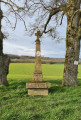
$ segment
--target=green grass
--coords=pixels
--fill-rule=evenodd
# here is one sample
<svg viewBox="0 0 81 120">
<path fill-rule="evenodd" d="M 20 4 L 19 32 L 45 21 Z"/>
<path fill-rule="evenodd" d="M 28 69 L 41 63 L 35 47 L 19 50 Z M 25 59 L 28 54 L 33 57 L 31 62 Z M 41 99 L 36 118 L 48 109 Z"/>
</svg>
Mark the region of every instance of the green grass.
<svg viewBox="0 0 81 120">
<path fill-rule="evenodd" d="M 32 79 L 34 68 L 34 64 L 30 63 L 13 63 L 11 64 L 10 65 L 10 72 L 8 76 L 9 87 L 1 86 L 0 87 L 0 120 L 81 120 L 81 65 L 79 65 L 79 71 L 78 78 L 79 86 L 77 87 L 61 87 L 60 85 L 62 80 L 63 72 L 63 68 L 64 66 L 62 64 L 58 65 L 59 64 L 49 65 L 44 64 L 42 65 L 43 75 L 43 80 L 46 81 L 51 82 L 52 86 L 49 90 L 49 95 L 47 96 L 28 96 L 26 87 L 26 82 L 31 81 Z"/>
</svg>

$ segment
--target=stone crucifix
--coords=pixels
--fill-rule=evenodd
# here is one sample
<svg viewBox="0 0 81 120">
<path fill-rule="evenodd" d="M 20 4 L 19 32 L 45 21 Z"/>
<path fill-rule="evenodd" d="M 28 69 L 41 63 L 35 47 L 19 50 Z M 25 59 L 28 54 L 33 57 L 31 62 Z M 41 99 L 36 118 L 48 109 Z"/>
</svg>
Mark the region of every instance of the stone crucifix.
<svg viewBox="0 0 81 120">
<path fill-rule="evenodd" d="M 37 36 L 36 43 L 35 59 L 35 68 L 33 76 L 33 80 L 29 82 L 26 83 L 26 86 L 28 90 L 28 95 L 46 95 L 44 96 L 48 95 L 48 90 L 51 86 L 52 85 L 48 82 L 44 82 L 43 80 L 41 66 L 41 53 L 40 46 L 40 42 L 39 38 L 41 37 L 41 32 L 40 31 L 36 31 L 38 32 L 34 34 Z"/>
<path fill-rule="evenodd" d="M 40 42 L 39 38 L 41 37 L 41 32 L 39 31 L 38 30 L 36 34 L 35 32 L 35 36 L 37 36 L 36 42 L 36 46 L 35 57 L 35 68 L 33 78 L 34 81 L 42 81 L 42 76 L 41 63 L 41 53 L 40 46 Z"/>
</svg>

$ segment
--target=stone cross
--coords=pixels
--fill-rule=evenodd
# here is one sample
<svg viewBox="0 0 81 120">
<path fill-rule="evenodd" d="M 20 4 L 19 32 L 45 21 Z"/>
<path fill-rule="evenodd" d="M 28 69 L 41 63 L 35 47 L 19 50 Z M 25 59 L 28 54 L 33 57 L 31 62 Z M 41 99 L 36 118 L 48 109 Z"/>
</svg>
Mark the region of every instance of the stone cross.
<svg viewBox="0 0 81 120">
<path fill-rule="evenodd" d="M 37 33 L 35 33 L 35 37 L 36 35 L 38 40 L 41 36 L 41 33 L 38 29 Z"/>
<path fill-rule="evenodd" d="M 40 31 L 36 31 L 38 32 L 34 34 L 37 36 L 36 42 L 36 46 L 35 57 L 35 68 L 33 78 L 34 81 L 42 81 L 42 76 L 41 63 L 41 53 L 40 46 L 40 42 L 39 37 L 40 39 L 41 35 Z"/>
<path fill-rule="evenodd" d="M 40 42 L 39 37 L 40 39 L 41 35 L 40 31 L 36 31 L 38 32 L 34 34 L 37 36 L 36 43 L 35 59 L 35 68 L 33 76 L 33 80 L 30 82 L 26 83 L 26 86 L 28 90 L 28 95 L 48 95 L 48 90 L 51 86 L 51 84 L 47 82 L 45 82 L 42 80 L 42 76 L 41 63 L 41 53 L 40 46 Z"/>
</svg>

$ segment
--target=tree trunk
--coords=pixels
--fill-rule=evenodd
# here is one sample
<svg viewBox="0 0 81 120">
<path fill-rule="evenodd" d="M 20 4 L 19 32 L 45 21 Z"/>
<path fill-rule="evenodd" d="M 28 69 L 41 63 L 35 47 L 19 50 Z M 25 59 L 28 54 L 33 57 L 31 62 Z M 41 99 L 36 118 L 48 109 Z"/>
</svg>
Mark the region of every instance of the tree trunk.
<svg viewBox="0 0 81 120">
<path fill-rule="evenodd" d="M 0 85 L 3 85 L 8 86 L 7 77 L 9 66 L 9 62 L 10 60 L 8 56 L 3 54 L 3 40 L 4 36 L 1 30 L 1 21 L 3 17 L 1 8 L 0 11 Z"/>
<path fill-rule="evenodd" d="M 80 37 L 78 36 L 78 32 L 80 24 L 79 25 L 80 19 L 80 15 L 79 11 L 74 17 L 72 22 L 72 18 L 76 10 L 80 9 L 80 0 L 72 0 L 72 4 L 69 9 L 67 13 L 67 26 L 66 41 L 66 54 L 65 58 L 64 71 L 62 85 L 65 86 L 77 86 L 78 84 L 77 80 L 78 68 L 79 55 L 80 49 Z"/>
<path fill-rule="evenodd" d="M 8 86 L 7 77 L 8 72 L 9 68 L 9 62 L 10 60 L 8 56 L 7 55 L 4 55 L 0 56 L 0 85 L 3 85 Z"/>
</svg>

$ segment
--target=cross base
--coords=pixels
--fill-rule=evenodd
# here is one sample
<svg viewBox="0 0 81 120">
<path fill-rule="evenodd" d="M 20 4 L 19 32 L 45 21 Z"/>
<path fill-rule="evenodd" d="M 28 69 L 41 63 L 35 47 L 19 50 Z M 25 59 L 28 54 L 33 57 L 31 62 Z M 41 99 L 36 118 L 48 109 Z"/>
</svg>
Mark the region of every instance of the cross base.
<svg viewBox="0 0 81 120">
<path fill-rule="evenodd" d="M 28 89 L 28 95 L 35 96 L 36 95 L 40 95 L 47 96 L 48 94 L 48 89 Z"/>
<path fill-rule="evenodd" d="M 48 94 L 48 90 L 51 86 L 52 85 L 48 82 L 35 82 L 34 81 L 26 83 L 26 88 L 28 88 L 28 95 L 33 95 L 31 96 L 38 95 L 42 95 L 47 96 Z"/>
</svg>

